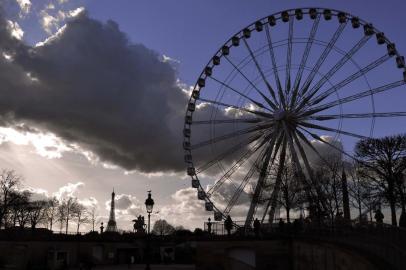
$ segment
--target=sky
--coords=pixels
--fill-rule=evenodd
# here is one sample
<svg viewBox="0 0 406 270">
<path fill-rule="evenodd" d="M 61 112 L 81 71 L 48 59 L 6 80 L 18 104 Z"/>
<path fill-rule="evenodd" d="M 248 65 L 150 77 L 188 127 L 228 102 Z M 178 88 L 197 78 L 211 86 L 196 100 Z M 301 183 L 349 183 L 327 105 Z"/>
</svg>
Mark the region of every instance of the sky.
<svg viewBox="0 0 406 270">
<path fill-rule="evenodd" d="M 15 55 L 6 53 L 0 67 L 6 90 L 1 92 L 0 167 L 15 170 L 25 177 L 24 184 L 40 196 L 76 196 L 85 204 L 97 206 L 102 220 L 107 221 L 111 190 L 115 188 L 118 226 L 128 230 L 135 215 L 146 214 L 143 203 L 150 189 L 156 202 L 153 220 L 163 218 L 174 224 L 192 228 L 201 226 L 210 215 L 204 211 L 202 203 L 196 200 L 196 191 L 190 188 L 190 180 L 184 173 L 182 142 L 182 121 L 189 92 L 206 64 L 220 46 L 236 32 L 260 18 L 285 9 L 300 7 L 326 7 L 346 11 L 372 23 L 396 44 L 397 51 L 406 52 L 406 40 L 402 26 L 406 23 L 404 13 L 406 3 L 400 0 L 374 1 L 274 1 L 210 0 L 202 1 L 172 0 L 150 1 L 112 0 L 0 0 L 3 9 L 2 22 L 15 39 L 1 43 L 2 48 L 15 48 Z M 402 101 L 402 95 L 383 102 L 385 106 Z M 387 122 L 389 127 L 404 125 L 404 122 Z"/>
</svg>

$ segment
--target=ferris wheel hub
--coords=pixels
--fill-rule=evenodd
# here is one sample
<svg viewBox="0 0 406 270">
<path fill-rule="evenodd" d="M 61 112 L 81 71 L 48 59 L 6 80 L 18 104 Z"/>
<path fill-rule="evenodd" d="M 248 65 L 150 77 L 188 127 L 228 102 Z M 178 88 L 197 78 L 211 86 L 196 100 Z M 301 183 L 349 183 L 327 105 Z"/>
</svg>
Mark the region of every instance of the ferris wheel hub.
<svg viewBox="0 0 406 270">
<path fill-rule="evenodd" d="M 280 121 L 287 120 L 290 114 L 291 113 L 287 110 L 283 108 L 279 108 L 281 109 L 276 110 L 273 115 L 274 115 L 274 118 L 276 121 Z"/>
</svg>

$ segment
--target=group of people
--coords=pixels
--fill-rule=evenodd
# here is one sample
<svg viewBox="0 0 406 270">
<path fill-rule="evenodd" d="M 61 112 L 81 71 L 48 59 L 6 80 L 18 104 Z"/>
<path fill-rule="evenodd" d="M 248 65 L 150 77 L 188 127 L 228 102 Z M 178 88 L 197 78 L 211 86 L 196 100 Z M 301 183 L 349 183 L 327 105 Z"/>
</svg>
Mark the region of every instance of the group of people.
<svg viewBox="0 0 406 270">
<path fill-rule="evenodd" d="M 228 215 L 225 220 L 224 223 L 224 228 L 226 231 L 228 236 L 232 235 L 231 234 L 231 232 L 234 226 L 234 223 L 230 216 L 231 215 Z M 254 227 L 254 232 L 256 236 L 259 236 L 260 232 L 260 230 L 261 224 L 257 217 L 254 221 L 253 225 Z M 213 223 L 212 223 L 210 218 L 209 217 L 207 224 L 207 230 L 210 235 L 212 232 L 212 227 Z"/>
<path fill-rule="evenodd" d="M 296 230 L 300 230 L 303 226 L 306 221 L 301 215 L 300 218 L 294 220 L 292 224 L 288 221 L 289 228 Z M 224 221 L 224 228 L 228 236 L 230 236 L 232 231 L 234 227 L 234 223 L 229 214 Z M 256 237 L 259 237 L 261 232 L 261 222 L 256 218 L 253 223 L 253 230 Z M 377 224 L 383 224 L 384 216 L 380 208 L 375 211 L 375 219 Z M 342 212 L 338 212 L 335 221 L 335 225 L 342 225 L 345 223 L 344 218 L 342 215 Z M 282 232 L 287 228 L 284 220 L 280 217 L 278 225 L 279 230 Z M 212 228 L 213 222 L 212 224 L 210 217 L 206 224 L 208 233 L 211 234 L 212 232 Z"/>
</svg>

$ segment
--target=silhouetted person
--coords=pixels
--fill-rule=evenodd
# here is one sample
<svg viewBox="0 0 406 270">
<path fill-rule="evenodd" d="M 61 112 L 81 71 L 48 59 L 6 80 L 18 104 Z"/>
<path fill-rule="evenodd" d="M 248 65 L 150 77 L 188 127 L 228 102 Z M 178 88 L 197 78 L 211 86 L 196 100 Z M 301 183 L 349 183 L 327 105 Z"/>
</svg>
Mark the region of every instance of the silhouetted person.
<svg viewBox="0 0 406 270">
<path fill-rule="evenodd" d="M 374 216 L 376 221 L 378 225 L 382 225 L 383 223 L 384 216 L 380 209 L 378 208 L 375 212 L 375 216 Z"/>
<path fill-rule="evenodd" d="M 399 219 L 399 227 L 406 228 L 406 213 L 403 209 L 402 211 Z"/>
<path fill-rule="evenodd" d="M 335 224 L 337 227 L 341 227 L 342 226 L 344 222 L 343 214 L 340 210 L 339 212 L 337 212 L 335 219 Z"/>
<path fill-rule="evenodd" d="M 102 235 L 104 229 L 103 222 L 101 222 L 100 231 Z"/>
<path fill-rule="evenodd" d="M 207 229 L 208 233 L 211 234 L 212 223 L 211 222 L 211 218 L 208 218 Z"/>
<path fill-rule="evenodd" d="M 302 225 L 301 223 L 303 222 L 303 218 L 302 217 L 298 219 L 295 219 L 293 222 L 293 230 L 296 234 L 297 233 L 301 231 L 301 225 Z"/>
<path fill-rule="evenodd" d="M 260 229 L 261 225 L 259 220 L 258 219 L 257 217 L 254 221 L 254 224 L 253 222 L 255 236 L 258 238 L 260 233 Z"/>
<path fill-rule="evenodd" d="M 281 217 L 279 220 L 279 229 L 282 233 L 284 231 L 285 223 L 283 219 Z"/>
<path fill-rule="evenodd" d="M 224 223 L 224 225 L 228 235 L 229 236 L 231 235 L 231 231 L 233 226 L 233 222 L 230 216 L 231 215 L 228 215 Z"/>
</svg>

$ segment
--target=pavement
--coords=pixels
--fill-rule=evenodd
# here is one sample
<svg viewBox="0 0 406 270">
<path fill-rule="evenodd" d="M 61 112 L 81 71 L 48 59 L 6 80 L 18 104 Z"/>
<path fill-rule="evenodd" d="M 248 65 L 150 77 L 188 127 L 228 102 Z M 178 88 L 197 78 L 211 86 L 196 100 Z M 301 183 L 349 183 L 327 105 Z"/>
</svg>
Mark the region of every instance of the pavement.
<svg viewBox="0 0 406 270">
<path fill-rule="evenodd" d="M 144 270 L 146 266 L 142 264 L 132 265 L 129 266 L 126 264 L 122 265 L 105 265 L 92 267 L 92 270 L 129 270 L 127 269 L 136 270 Z M 159 269 L 160 270 L 195 270 L 195 265 L 156 265 L 154 264 L 150 266 L 151 270 Z M 79 268 L 71 268 L 71 270 L 79 270 Z"/>
</svg>

